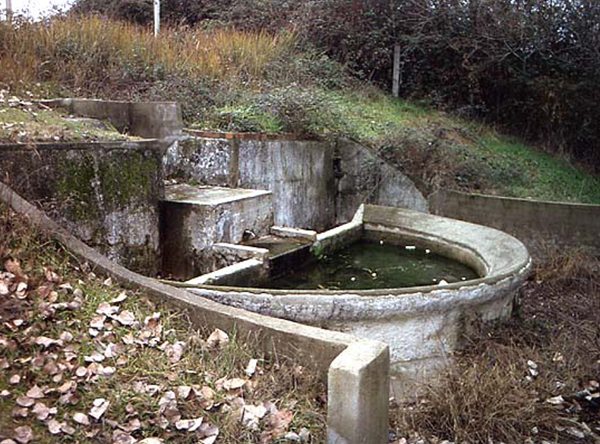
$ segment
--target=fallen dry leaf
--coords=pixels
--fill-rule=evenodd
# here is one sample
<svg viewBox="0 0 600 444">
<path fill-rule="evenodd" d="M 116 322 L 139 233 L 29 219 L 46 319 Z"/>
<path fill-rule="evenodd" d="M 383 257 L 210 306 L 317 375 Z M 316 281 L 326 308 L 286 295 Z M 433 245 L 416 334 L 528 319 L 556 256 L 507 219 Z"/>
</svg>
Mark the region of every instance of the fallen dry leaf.
<svg viewBox="0 0 600 444">
<path fill-rule="evenodd" d="M 47 426 L 50 433 L 53 434 L 59 434 L 61 431 L 61 427 L 67 423 L 62 422 L 62 423 L 54 419 L 52 419 L 47 422 Z"/>
<path fill-rule="evenodd" d="M 27 397 L 35 399 L 40 399 L 44 397 L 44 394 L 42 390 L 36 385 L 30 389 L 26 394 Z"/>
<path fill-rule="evenodd" d="M 11 416 L 15 418 L 21 417 L 22 418 L 26 418 L 29 414 L 29 410 L 26 408 L 14 408 L 11 412 Z"/>
<path fill-rule="evenodd" d="M 191 392 L 192 388 L 191 386 L 180 386 L 176 388 L 177 393 L 177 397 L 180 399 L 184 400 L 188 398 Z"/>
<path fill-rule="evenodd" d="M 193 432 L 195 431 L 202 425 L 203 419 L 201 416 L 200 418 L 185 420 L 180 420 L 176 421 L 175 426 L 177 430 L 185 430 L 189 432 Z"/>
<path fill-rule="evenodd" d="M 77 423 L 83 425 L 90 425 L 90 423 L 89 419 L 87 415 L 83 413 L 78 412 L 73 415 L 73 420 Z"/>
<path fill-rule="evenodd" d="M 228 334 L 223 331 L 219 329 L 215 329 L 207 339 L 207 344 L 210 348 L 214 348 L 221 347 L 229 342 L 229 338 Z"/>
<path fill-rule="evenodd" d="M 176 363 L 180 361 L 182 357 L 184 351 L 185 343 L 181 341 L 177 341 L 176 343 L 172 344 L 168 344 L 165 348 L 165 352 L 167 356 L 172 363 Z"/>
<path fill-rule="evenodd" d="M 15 440 L 22 444 L 26 444 L 33 439 L 33 432 L 31 428 L 27 426 L 20 426 L 22 427 L 17 427 L 15 430 L 15 434 L 14 436 Z"/>
<path fill-rule="evenodd" d="M 229 379 L 223 382 L 223 387 L 226 391 L 230 391 L 235 390 L 241 388 L 246 384 L 246 380 L 239 378 L 232 378 L 234 379 Z"/>
<path fill-rule="evenodd" d="M 104 323 L 107 319 L 106 315 L 102 314 L 97 314 L 92 317 L 92 319 L 90 323 L 90 327 L 95 330 L 102 330 L 104 327 Z"/>
<path fill-rule="evenodd" d="M 116 318 L 116 319 L 121 325 L 128 326 L 134 324 L 135 320 L 135 316 L 131 311 L 125 310 L 119 314 Z"/>
<path fill-rule="evenodd" d="M 119 307 L 110 305 L 110 304 L 106 302 L 101 302 L 98 306 L 95 313 L 107 316 L 112 316 L 119 312 Z"/>
<path fill-rule="evenodd" d="M 107 410 L 110 403 L 106 400 L 103 398 L 98 398 L 94 400 L 92 409 L 90 411 L 89 415 L 96 419 L 97 420 L 101 419 L 100 418 L 105 412 Z"/>
<path fill-rule="evenodd" d="M 198 432 L 200 436 L 201 440 L 200 439 L 199 444 L 213 444 L 216 440 L 219 434 L 219 428 L 209 423 L 203 423 Z"/>
<path fill-rule="evenodd" d="M 112 435 L 112 440 L 113 444 L 133 444 L 137 442 L 135 438 L 129 434 L 121 430 L 115 430 Z"/>
<path fill-rule="evenodd" d="M 17 396 L 16 402 L 19 406 L 24 407 L 29 407 L 35 404 L 35 400 L 29 397 L 25 396 L 19 396 L 18 398 Z"/>
<path fill-rule="evenodd" d="M 147 438 L 142 440 L 137 443 L 139 444 L 163 444 L 164 442 L 164 440 L 160 438 L 150 437 L 152 438 Z"/>
<path fill-rule="evenodd" d="M 62 341 L 58 340 L 55 340 L 44 336 L 38 336 L 35 341 L 37 345 L 41 345 L 45 348 L 47 348 L 53 345 L 57 345 L 61 346 L 63 345 Z"/>
<path fill-rule="evenodd" d="M 124 302 L 127 298 L 128 297 L 125 291 L 123 291 L 115 298 L 110 301 L 111 304 L 114 304 Z"/>
<path fill-rule="evenodd" d="M 50 409 L 43 403 L 39 402 L 34 405 L 32 411 L 37 417 L 40 421 L 44 421 L 52 414 L 56 414 L 58 409 L 54 408 Z"/>
</svg>

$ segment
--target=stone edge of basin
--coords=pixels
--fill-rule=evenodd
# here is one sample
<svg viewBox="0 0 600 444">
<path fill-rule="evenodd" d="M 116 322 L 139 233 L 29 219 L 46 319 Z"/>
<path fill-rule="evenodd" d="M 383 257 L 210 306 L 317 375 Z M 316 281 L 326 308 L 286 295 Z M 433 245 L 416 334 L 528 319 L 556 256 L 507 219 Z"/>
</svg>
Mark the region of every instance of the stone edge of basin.
<svg viewBox="0 0 600 444">
<path fill-rule="evenodd" d="M 485 276 L 479 279 L 440 286 L 430 286 L 374 290 L 321 291 L 299 290 L 275 290 L 256 288 L 205 286 L 187 289 L 198 295 L 234 306 L 273 316 L 279 316 L 303 322 L 329 321 L 334 317 L 339 320 L 382 319 L 431 311 L 440 311 L 456 305 L 477 305 L 494 300 L 494 292 L 477 292 L 473 289 L 494 286 L 508 288 L 525 279 L 531 271 L 532 260 L 525 246 L 517 239 L 501 231 L 492 228 L 405 209 L 365 205 L 360 222 L 356 219 L 347 225 L 357 228 L 357 224 L 362 224 L 362 230 L 392 234 L 428 242 L 432 245 L 444 245 L 478 264 L 480 269 L 485 269 Z"/>
<path fill-rule="evenodd" d="M 327 372 L 328 388 L 327 431 L 329 444 L 383 444 L 388 442 L 389 390 L 389 347 L 382 342 L 361 339 L 342 333 L 330 331 L 256 314 L 196 297 L 187 291 L 169 286 L 131 271 L 113 262 L 68 233 L 37 208 L 22 198 L 0 181 L 0 200 L 63 244 L 74 255 L 88 262 L 96 272 L 109 276 L 125 286 L 142 290 L 152 299 L 168 303 L 172 306 L 186 310 L 195 324 L 224 329 L 235 329 L 238 334 L 255 336 L 266 353 L 272 353 L 276 348 L 280 353 L 283 347 L 293 350 L 295 359 L 303 359 L 321 373 Z"/>
</svg>

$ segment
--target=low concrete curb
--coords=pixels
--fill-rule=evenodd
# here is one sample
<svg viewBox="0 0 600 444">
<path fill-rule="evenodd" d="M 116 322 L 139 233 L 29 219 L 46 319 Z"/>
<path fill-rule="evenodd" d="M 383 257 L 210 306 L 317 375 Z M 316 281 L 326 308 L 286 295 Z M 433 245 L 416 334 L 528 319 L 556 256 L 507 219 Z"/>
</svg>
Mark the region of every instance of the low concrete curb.
<svg viewBox="0 0 600 444">
<path fill-rule="evenodd" d="M 226 306 L 195 296 L 187 291 L 162 284 L 153 279 L 142 276 L 112 262 L 68 233 L 34 206 L 0 182 L 0 201 L 6 203 L 16 212 L 24 215 L 34 224 L 46 230 L 76 256 L 90 263 L 96 271 L 110 276 L 123 285 L 140 289 L 155 300 L 164 301 L 187 312 L 191 320 L 196 324 L 230 330 L 234 329 L 243 336 L 255 336 L 258 342 L 267 353 L 282 352 L 296 360 L 306 362 L 308 366 L 321 373 L 328 373 L 328 443 L 333 444 L 384 444 L 388 442 L 389 386 L 389 350 L 387 345 L 377 341 L 363 340 L 344 334 L 273 318 Z"/>
<path fill-rule="evenodd" d="M 183 125 L 180 105 L 176 102 L 139 102 L 109 101 L 93 99 L 64 98 L 40 101 L 46 106 L 63 108 L 71 114 L 102 120 L 108 120 L 119 132 L 128 132 L 132 135 L 147 138 L 163 138 L 182 134 Z"/>
</svg>

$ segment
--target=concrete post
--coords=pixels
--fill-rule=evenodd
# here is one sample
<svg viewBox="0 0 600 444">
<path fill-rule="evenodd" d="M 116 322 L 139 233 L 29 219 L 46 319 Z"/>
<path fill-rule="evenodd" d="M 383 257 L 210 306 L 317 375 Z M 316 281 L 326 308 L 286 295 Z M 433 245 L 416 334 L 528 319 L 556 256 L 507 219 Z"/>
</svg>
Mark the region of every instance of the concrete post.
<svg viewBox="0 0 600 444">
<path fill-rule="evenodd" d="M 159 33 L 160 29 L 160 0 L 154 0 L 154 34 L 156 37 Z"/>
<path fill-rule="evenodd" d="M 389 368 L 390 358 L 388 345 L 373 341 L 360 341 L 352 344 L 331 363 L 328 375 L 328 444 L 388 444 L 389 415 Z"/>
<path fill-rule="evenodd" d="M 6 15 L 6 21 L 10 23 L 11 22 L 12 22 L 13 13 L 12 6 L 12 0 L 6 0 L 6 11 L 5 9 Z"/>
<path fill-rule="evenodd" d="M 401 48 L 399 44 L 396 44 L 394 48 L 393 71 L 393 88 L 392 92 L 395 97 L 399 97 L 400 83 L 401 72 L 400 69 L 400 52 Z"/>
</svg>

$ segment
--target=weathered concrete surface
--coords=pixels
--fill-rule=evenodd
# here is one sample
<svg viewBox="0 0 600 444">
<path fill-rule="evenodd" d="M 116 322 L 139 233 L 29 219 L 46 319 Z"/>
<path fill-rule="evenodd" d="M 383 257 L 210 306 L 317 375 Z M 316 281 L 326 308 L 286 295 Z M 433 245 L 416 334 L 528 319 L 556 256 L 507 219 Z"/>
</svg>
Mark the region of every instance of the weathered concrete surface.
<svg viewBox="0 0 600 444">
<path fill-rule="evenodd" d="M 569 246 L 588 246 L 600 251 L 600 238 L 598 234 L 600 221 L 600 205 L 577 204 L 556 202 L 551 202 L 464 193 L 447 190 L 440 190 L 429 197 L 432 212 L 441 215 L 492 227 L 511 233 L 532 247 L 536 246 L 541 237 L 551 239 L 560 245 Z"/>
<path fill-rule="evenodd" d="M 307 367 L 322 374 L 331 371 L 336 387 L 328 390 L 328 426 L 333 432 L 328 436 L 352 437 L 346 444 L 383 444 L 387 442 L 388 423 L 383 421 L 388 415 L 387 381 L 385 377 L 389 363 L 387 346 L 373 341 L 364 341 L 342 333 L 327 331 L 283 320 L 263 316 L 215 303 L 195 296 L 186 291 L 166 285 L 133 272 L 112 262 L 68 233 L 0 181 L 0 201 L 7 203 L 15 211 L 26 216 L 34 224 L 49 232 L 76 256 L 89 263 L 96 273 L 109 275 L 118 283 L 142 291 L 154 300 L 166 302 L 186 313 L 192 322 L 203 328 L 219 328 L 225 330 L 235 330 L 241 340 L 251 338 L 267 353 L 282 359 L 287 358 L 305 363 Z M 350 395 L 354 399 L 359 399 L 365 393 L 369 392 L 368 402 L 372 411 L 381 413 L 379 419 L 371 417 L 366 422 L 346 409 L 354 407 L 339 401 L 349 395 L 351 390 L 359 390 L 356 395 Z M 331 363 L 343 352 L 343 363 L 355 363 L 346 371 L 337 371 L 347 367 L 337 364 L 329 371 Z M 350 434 L 341 434 L 340 425 L 348 428 Z M 362 426 L 362 435 L 351 434 Z M 362 386 L 356 382 L 358 378 L 366 382 Z M 328 440 L 329 444 L 337 444 L 336 441 Z M 356 425 L 351 419 L 361 422 Z"/>
<path fill-rule="evenodd" d="M 93 99 L 64 98 L 40 101 L 47 106 L 62 108 L 71 114 L 110 122 L 118 131 L 145 138 L 163 138 L 171 136 L 179 136 L 182 132 L 183 124 L 180 105 L 175 102 L 137 102 L 109 101 Z"/>
<path fill-rule="evenodd" d="M 372 151 L 357 143 L 350 141 L 338 141 L 336 149 L 337 155 L 336 173 L 340 176 L 336 198 L 336 223 L 348 222 L 353 216 L 360 204 L 371 204 L 394 207 L 405 208 L 428 213 L 428 202 L 411 180 Z"/>
<path fill-rule="evenodd" d="M 237 165 L 235 143 L 229 140 L 215 139 L 184 138 L 173 143 L 167 150 L 163 160 L 166 178 L 189 181 L 205 185 L 237 187 Z"/>
<path fill-rule="evenodd" d="M 279 142 L 239 141 L 239 172 L 238 185 L 245 188 L 267 189 L 273 191 L 273 199 L 276 210 L 275 221 L 276 225 L 318 230 L 322 230 L 335 223 L 335 204 L 334 193 L 330 192 L 335 189 L 332 164 L 333 149 L 331 145 L 317 142 Z"/>
<path fill-rule="evenodd" d="M 530 272 L 531 260 L 526 248 L 515 238 L 497 230 L 481 226 L 403 209 L 366 205 L 362 217 L 362 229 L 364 238 L 385 239 L 386 243 L 403 242 L 429 248 L 436 252 L 471 265 L 482 277 L 475 280 L 444 285 L 357 291 L 280 290 L 206 286 L 189 291 L 203 297 L 260 313 L 342 331 L 366 338 L 386 342 L 390 347 L 394 394 L 399 397 L 406 396 L 414 382 L 424 381 L 435 369 L 447 365 L 451 353 L 461 346 L 460 338 L 473 319 L 490 320 L 509 316 L 519 287 Z M 357 219 L 344 230 L 340 230 L 339 236 L 355 235 Z M 335 236 L 326 236 L 330 244 L 335 245 Z"/>
<path fill-rule="evenodd" d="M 0 145 L 0 171 L 3 180 L 28 199 L 35 202 L 82 240 L 104 252 L 113 260 L 134 270 L 152 274 L 158 271 L 160 263 L 159 256 L 158 208 L 162 190 L 162 146 L 155 141 L 141 142 L 36 144 L 32 146 L 16 145 Z"/>
<path fill-rule="evenodd" d="M 273 194 L 275 221 L 277 225 L 322 231 L 349 220 L 362 202 L 405 207 L 420 211 L 427 211 L 427 201 L 409 179 L 380 159 L 368 149 L 351 142 L 290 141 L 188 138 L 177 141 L 169 148 L 164 159 L 166 175 L 183 181 L 193 180 L 201 184 L 271 190 Z"/>
<path fill-rule="evenodd" d="M 339 444 L 362 443 L 388 443 L 389 409 L 387 405 L 389 401 L 389 352 L 388 348 L 377 343 L 367 345 L 358 343 L 351 345 L 334 360 L 330 367 L 328 378 L 328 442 Z"/>
<path fill-rule="evenodd" d="M 263 282 L 269 277 L 268 264 L 264 261 L 256 259 L 248 259 L 219 269 L 192 279 L 186 282 L 186 284 L 193 285 L 227 285 L 231 286 L 250 285 L 255 285 Z"/>
<path fill-rule="evenodd" d="M 243 240 L 244 232 L 248 230 L 258 236 L 268 233 L 273 223 L 272 198 L 268 191 L 207 187 L 195 187 L 184 185 L 167 186 L 162 206 L 161 235 L 163 258 L 163 273 L 179 279 L 187 279 L 211 272 L 220 267 L 229 265 L 222 255 L 212 249 L 215 243 L 238 243 Z"/>
<path fill-rule="evenodd" d="M 309 230 L 301 229 L 286 227 L 272 226 L 270 232 L 271 234 L 280 237 L 287 238 L 294 238 L 305 239 L 314 243 L 317 239 L 317 232 L 313 230 Z"/>
</svg>

